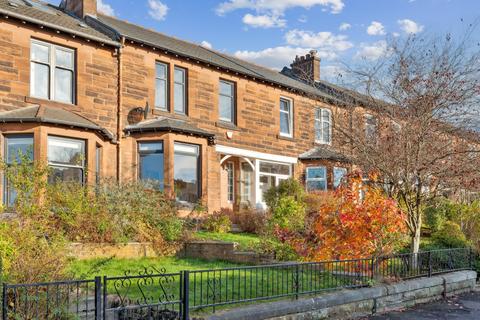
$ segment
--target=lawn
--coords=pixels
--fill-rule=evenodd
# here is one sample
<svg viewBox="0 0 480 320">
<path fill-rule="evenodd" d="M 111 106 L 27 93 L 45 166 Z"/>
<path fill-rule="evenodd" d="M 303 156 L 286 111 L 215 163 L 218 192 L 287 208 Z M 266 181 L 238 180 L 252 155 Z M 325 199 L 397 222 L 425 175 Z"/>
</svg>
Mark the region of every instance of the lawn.
<svg viewBox="0 0 480 320">
<path fill-rule="evenodd" d="M 258 235 L 247 233 L 217 233 L 205 231 L 198 231 L 193 235 L 195 239 L 202 240 L 210 240 L 219 241 L 234 242 L 238 243 L 238 250 L 254 250 L 260 243 L 260 239 Z"/>
</svg>

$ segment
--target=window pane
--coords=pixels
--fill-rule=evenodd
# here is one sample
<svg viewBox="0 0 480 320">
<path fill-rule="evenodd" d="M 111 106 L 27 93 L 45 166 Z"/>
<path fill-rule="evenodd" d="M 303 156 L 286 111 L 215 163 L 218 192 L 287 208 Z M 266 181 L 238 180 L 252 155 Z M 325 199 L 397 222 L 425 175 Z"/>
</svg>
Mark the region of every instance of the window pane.
<svg viewBox="0 0 480 320">
<path fill-rule="evenodd" d="M 228 201 L 233 202 L 234 200 L 234 167 L 233 163 L 227 163 L 226 167 L 227 173 L 227 179 L 228 187 L 227 185 L 228 193 Z"/>
<path fill-rule="evenodd" d="M 151 187 L 157 188 L 160 190 L 164 190 L 164 161 L 163 146 L 162 142 L 146 142 L 139 144 L 139 159 L 140 165 L 139 176 L 142 181 L 147 182 L 147 184 L 151 184 Z"/>
<path fill-rule="evenodd" d="M 56 48 L 55 51 L 55 65 L 58 66 L 70 69 L 73 69 L 73 52 Z"/>
<path fill-rule="evenodd" d="M 310 179 L 325 179 L 326 177 L 326 168 L 324 167 L 310 167 L 312 168 L 307 168 L 307 180 Z"/>
<path fill-rule="evenodd" d="M 249 163 L 243 162 L 241 164 L 241 201 L 244 202 L 251 202 L 252 196 L 252 182 L 253 170 Z"/>
<path fill-rule="evenodd" d="M 62 69 L 56 68 L 55 71 L 55 100 L 58 101 L 70 103 L 72 102 L 72 98 L 73 92 L 72 93 L 73 79 L 73 72 L 69 70 Z"/>
<path fill-rule="evenodd" d="M 77 166 L 83 166 L 84 158 L 84 141 L 54 137 L 48 137 L 48 161 L 57 163 L 66 164 Z"/>
<path fill-rule="evenodd" d="M 330 142 L 330 123 L 328 122 L 323 122 L 323 142 L 328 143 Z"/>
<path fill-rule="evenodd" d="M 232 117 L 233 103 L 232 98 L 224 96 L 220 96 L 220 101 L 219 99 L 220 105 L 219 111 L 220 113 L 220 119 L 223 120 L 232 122 L 233 121 Z"/>
<path fill-rule="evenodd" d="M 315 180 L 311 181 L 307 181 L 307 189 L 308 191 L 319 190 L 325 190 L 327 189 L 325 180 Z"/>
<path fill-rule="evenodd" d="M 290 134 L 290 123 L 289 114 L 284 112 L 281 112 L 280 115 L 280 132 L 286 134 Z"/>
<path fill-rule="evenodd" d="M 233 97 L 234 93 L 233 92 L 234 85 L 231 83 L 226 82 L 224 81 L 220 81 L 220 94 L 223 95 Z"/>
<path fill-rule="evenodd" d="M 31 93 L 33 97 L 48 99 L 49 97 L 49 66 L 32 62 L 31 65 Z"/>
<path fill-rule="evenodd" d="M 335 167 L 334 170 L 334 187 L 336 188 L 340 185 L 341 181 L 343 178 L 347 173 L 347 169 L 343 168 L 339 168 Z"/>
<path fill-rule="evenodd" d="M 282 99 L 280 101 L 280 110 L 283 111 L 289 112 L 289 101 Z"/>
<path fill-rule="evenodd" d="M 185 81 L 185 70 L 180 68 L 175 68 L 174 73 L 174 81 L 178 83 L 184 83 Z"/>
<path fill-rule="evenodd" d="M 60 181 L 67 182 L 74 182 L 83 183 L 83 170 L 82 168 L 70 167 L 65 167 L 51 166 L 51 170 L 48 178 L 48 182 L 52 184 Z"/>
<path fill-rule="evenodd" d="M 50 50 L 49 46 L 33 42 L 31 44 L 31 60 L 32 60 L 48 64 L 49 62 L 49 50 Z"/>
<path fill-rule="evenodd" d="M 156 66 L 156 78 L 166 79 L 167 77 L 167 66 L 165 64 L 157 63 Z"/>
<path fill-rule="evenodd" d="M 322 131 L 321 122 L 319 121 L 315 121 L 315 140 L 318 141 L 322 141 Z"/>
<path fill-rule="evenodd" d="M 185 100 L 184 85 L 176 83 L 174 85 L 174 110 L 178 113 L 185 113 Z"/>
<path fill-rule="evenodd" d="M 33 136 L 20 136 L 16 137 L 6 137 L 6 159 L 8 164 L 15 162 L 20 163 L 21 159 L 20 155 L 28 157 L 28 159 L 33 160 Z"/>
<path fill-rule="evenodd" d="M 290 175 L 290 165 L 286 165 L 282 164 L 265 162 L 260 162 L 260 172 L 267 173 L 285 175 Z"/>
<path fill-rule="evenodd" d="M 159 108 L 166 109 L 167 103 L 166 85 L 166 81 L 164 80 L 157 79 L 156 82 L 155 106 L 155 107 Z"/>
<path fill-rule="evenodd" d="M 199 197 L 199 185 L 198 178 L 199 174 L 198 169 L 198 146 L 187 145 L 183 144 L 175 144 L 174 165 L 174 181 L 177 200 L 193 203 L 197 201 Z"/>
</svg>

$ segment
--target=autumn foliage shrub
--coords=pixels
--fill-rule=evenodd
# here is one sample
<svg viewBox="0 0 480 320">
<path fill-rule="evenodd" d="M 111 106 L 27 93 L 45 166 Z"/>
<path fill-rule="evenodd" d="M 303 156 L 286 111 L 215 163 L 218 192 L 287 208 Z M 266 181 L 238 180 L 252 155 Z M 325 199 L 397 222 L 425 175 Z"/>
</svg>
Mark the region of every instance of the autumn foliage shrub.
<svg viewBox="0 0 480 320">
<path fill-rule="evenodd" d="M 207 216 L 204 221 L 202 225 L 202 228 L 206 230 L 211 232 L 222 233 L 226 233 L 230 231 L 231 229 L 232 223 L 230 219 L 229 214 L 223 211 L 217 211 L 212 214 Z"/>
</svg>

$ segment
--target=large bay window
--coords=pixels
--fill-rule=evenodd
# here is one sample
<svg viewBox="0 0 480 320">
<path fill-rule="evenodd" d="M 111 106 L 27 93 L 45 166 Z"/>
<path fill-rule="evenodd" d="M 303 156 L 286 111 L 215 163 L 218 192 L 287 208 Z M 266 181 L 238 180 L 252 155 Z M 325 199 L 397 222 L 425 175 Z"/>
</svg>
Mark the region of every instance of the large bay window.
<svg viewBox="0 0 480 320">
<path fill-rule="evenodd" d="M 30 64 L 31 68 L 30 73 L 30 93 L 33 97 L 58 101 L 68 103 L 74 103 L 74 92 L 75 82 L 74 77 L 75 71 L 74 50 L 42 41 L 31 40 Z"/>
<path fill-rule="evenodd" d="M 149 186 L 155 189 L 164 190 L 164 159 L 163 142 L 161 141 L 138 142 L 139 164 L 139 179 L 141 180 Z"/>
<path fill-rule="evenodd" d="M 60 181 L 65 181 L 83 183 L 85 175 L 85 141 L 82 140 L 66 138 L 54 136 L 48 136 L 48 163 L 51 169 L 49 180 L 50 183 L 54 183 Z"/>
<path fill-rule="evenodd" d="M 291 165 L 287 164 L 275 163 L 271 162 L 259 161 L 259 185 L 261 194 L 259 195 L 263 203 L 263 194 L 271 188 L 271 187 L 278 186 L 281 181 L 290 178 L 291 174 Z"/>
<path fill-rule="evenodd" d="M 323 144 L 331 144 L 332 123 L 331 112 L 329 109 L 320 108 L 315 111 L 315 142 Z"/>
<path fill-rule="evenodd" d="M 283 136 L 288 137 L 292 137 L 293 135 L 293 110 L 292 101 L 288 99 L 284 98 L 280 98 L 280 135 Z"/>
<path fill-rule="evenodd" d="M 18 164 L 25 160 L 33 161 L 33 135 L 11 135 L 5 137 L 5 161 L 8 167 L 15 163 Z M 17 194 L 15 189 L 11 186 L 11 182 L 5 176 L 4 183 L 4 201 L 3 201 L 6 206 L 11 207 L 14 205 Z"/>
<path fill-rule="evenodd" d="M 320 166 L 316 167 L 308 167 L 306 170 L 306 187 L 307 191 L 327 190 L 327 171 L 325 166 Z"/>
<path fill-rule="evenodd" d="M 200 174 L 200 147 L 196 145 L 181 143 L 174 143 L 174 180 L 175 192 L 177 200 L 192 203 L 197 202 L 200 196 L 200 184 L 199 180 Z"/>
</svg>

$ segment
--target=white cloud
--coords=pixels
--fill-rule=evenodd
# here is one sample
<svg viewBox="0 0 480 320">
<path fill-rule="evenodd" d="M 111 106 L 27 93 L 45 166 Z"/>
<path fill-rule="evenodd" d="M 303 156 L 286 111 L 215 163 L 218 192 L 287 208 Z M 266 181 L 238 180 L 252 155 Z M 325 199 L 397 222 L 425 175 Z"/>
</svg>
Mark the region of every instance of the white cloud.
<svg viewBox="0 0 480 320">
<path fill-rule="evenodd" d="M 320 74 L 321 78 L 330 81 L 335 82 L 340 78 L 341 78 L 346 74 L 346 70 L 341 66 L 337 65 L 322 65 L 320 69 Z"/>
<path fill-rule="evenodd" d="M 372 21 L 370 25 L 367 28 L 367 34 L 372 35 L 385 35 L 386 33 L 383 24 L 377 21 Z"/>
<path fill-rule="evenodd" d="M 148 5 L 149 9 L 148 14 L 154 19 L 159 21 L 164 20 L 166 16 L 169 9 L 167 5 L 163 4 L 161 1 L 157 0 L 148 0 Z"/>
<path fill-rule="evenodd" d="M 273 14 L 281 15 L 288 9 L 296 7 L 310 8 L 319 5 L 329 9 L 331 13 L 337 14 L 343 10 L 344 6 L 343 0 L 227 0 L 229 1 L 222 2 L 216 9 L 217 14 L 222 15 L 238 9 L 250 9 L 259 12 L 269 12 Z"/>
<path fill-rule="evenodd" d="M 104 3 L 103 0 L 99 0 L 97 3 L 97 11 L 101 13 L 110 16 L 115 16 L 115 14 L 114 10 L 111 6 L 111 5 Z"/>
<path fill-rule="evenodd" d="M 246 14 L 243 18 L 242 20 L 245 24 L 255 28 L 264 28 L 285 27 L 286 25 L 286 20 L 282 19 L 278 16 L 262 15 L 258 15 Z"/>
<path fill-rule="evenodd" d="M 420 25 L 414 21 L 413 21 L 409 19 L 403 19 L 397 21 L 400 26 L 401 30 L 408 34 L 415 34 L 423 31 L 424 27 L 423 25 Z"/>
<path fill-rule="evenodd" d="M 321 50 L 346 51 L 354 46 L 348 39 L 346 35 L 335 35 L 330 32 L 320 32 L 316 33 L 309 31 L 299 30 L 295 29 L 286 33 L 285 37 L 287 44 L 296 46 L 313 48 L 317 48 Z"/>
<path fill-rule="evenodd" d="M 302 56 L 309 52 L 312 49 L 305 48 L 286 46 L 280 46 L 257 51 L 238 51 L 234 54 L 237 58 L 246 60 L 268 67 L 278 70 L 280 70 L 285 66 L 289 66 L 293 61 L 296 56 Z M 338 56 L 334 52 L 330 51 L 318 51 L 318 57 L 325 59 L 334 59 Z"/>
<path fill-rule="evenodd" d="M 372 61 L 377 60 L 383 56 L 387 55 L 387 42 L 383 40 L 370 44 L 366 44 L 364 43 L 360 45 L 360 50 L 356 53 L 355 58 L 360 59 L 370 60 Z"/>
<path fill-rule="evenodd" d="M 347 23 L 343 23 L 339 26 L 339 30 L 342 31 L 344 31 L 349 29 L 351 28 L 351 24 Z"/>
<path fill-rule="evenodd" d="M 206 48 L 208 49 L 212 49 L 212 44 L 210 42 L 206 41 L 202 41 L 200 44 L 201 46 Z"/>
</svg>

